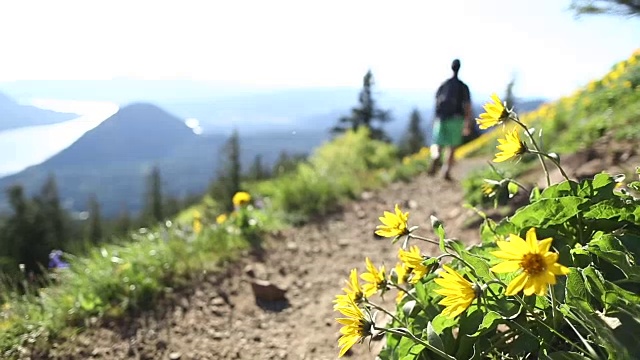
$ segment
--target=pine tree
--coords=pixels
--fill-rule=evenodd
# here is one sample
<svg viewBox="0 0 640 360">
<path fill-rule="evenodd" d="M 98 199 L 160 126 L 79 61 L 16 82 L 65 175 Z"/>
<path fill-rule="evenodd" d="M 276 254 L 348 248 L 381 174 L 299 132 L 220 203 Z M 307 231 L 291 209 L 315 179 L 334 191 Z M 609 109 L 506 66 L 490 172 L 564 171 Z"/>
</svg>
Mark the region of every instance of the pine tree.
<svg viewBox="0 0 640 360">
<path fill-rule="evenodd" d="M 54 175 L 49 175 L 42 187 L 40 193 L 35 199 L 44 220 L 43 224 L 46 229 L 46 236 L 49 242 L 54 248 L 61 249 L 65 248 L 65 243 L 67 235 L 68 221 L 66 212 L 61 207 L 59 195 Z"/>
<path fill-rule="evenodd" d="M 511 108 L 515 107 L 516 103 L 516 98 L 514 94 L 513 90 L 515 83 L 515 78 L 514 76 L 508 84 L 505 93 L 504 100 L 507 104 L 507 108 L 511 109 Z"/>
<path fill-rule="evenodd" d="M 92 244 L 97 245 L 102 241 L 103 237 L 103 232 L 102 221 L 100 211 L 100 206 L 98 201 L 95 195 L 91 195 L 89 199 L 88 205 L 89 213 L 87 232 L 86 239 Z"/>
<path fill-rule="evenodd" d="M 46 228 L 44 225 L 44 216 L 35 202 L 26 198 L 22 185 L 15 185 L 6 190 L 13 213 L 6 224 L 5 240 L 9 242 L 9 246 L 5 249 L 8 258 L 14 261 L 14 265 L 20 264 L 24 264 L 27 273 L 32 274 L 36 274 L 41 272 L 42 268 L 47 266 L 48 262 L 48 257 L 51 247 L 46 236 Z"/>
<path fill-rule="evenodd" d="M 234 130 L 231 136 L 224 145 L 221 152 L 223 157 L 221 166 L 218 171 L 217 179 L 211 186 L 210 192 L 212 197 L 223 206 L 225 210 L 229 211 L 233 210 L 232 198 L 234 194 L 240 190 L 241 174 L 240 151 L 240 143 L 238 131 Z"/>
<path fill-rule="evenodd" d="M 572 0 L 571 7 L 575 12 L 577 16 L 584 15 L 592 15 L 603 14 L 610 15 L 627 16 L 631 17 L 640 15 L 640 1 L 636 0 Z"/>
<path fill-rule="evenodd" d="M 117 234 L 124 235 L 128 233 L 132 228 L 132 222 L 130 214 L 127 206 L 124 204 L 116 222 L 115 229 Z"/>
<path fill-rule="evenodd" d="M 367 127 L 370 131 L 370 138 L 379 140 L 390 141 L 390 139 L 382 128 L 382 125 L 392 120 L 391 116 L 389 111 L 377 108 L 372 92 L 374 81 L 372 73 L 370 69 L 365 75 L 363 79 L 363 86 L 358 98 L 359 105 L 351 109 L 351 115 L 340 118 L 338 124 L 332 130 L 333 134 L 342 133 L 350 129 L 355 130 L 361 126 Z M 379 125 L 375 125 L 377 122 Z"/>
<path fill-rule="evenodd" d="M 156 166 L 154 166 L 147 178 L 147 187 L 144 202 L 145 206 L 143 212 L 144 221 L 148 225 L 163 221 L 164 219 L 164 207 L 160 169 Z"/>
<path fill-rule="evenodd" d="M 409 123 L 406 132 L 402 138 L 399 147 L 401 156 L 405 156 L 419 152 L 422 147 L 425 146 L 425 134 L 422 128 L 421 124 L 422 120 L 418 109 L 414 109 L 411 114 Z"/>
<path fill-rule="evenodd" d="M 254 159 L 249 171 L 248 177 L 253 180 L 260 180 L 265 179 L 269 177 L 269 172 L 267 168 L 263 165 L 262 160 L 262 156 L 259 154 L 257 154 Z"/>
</svg>

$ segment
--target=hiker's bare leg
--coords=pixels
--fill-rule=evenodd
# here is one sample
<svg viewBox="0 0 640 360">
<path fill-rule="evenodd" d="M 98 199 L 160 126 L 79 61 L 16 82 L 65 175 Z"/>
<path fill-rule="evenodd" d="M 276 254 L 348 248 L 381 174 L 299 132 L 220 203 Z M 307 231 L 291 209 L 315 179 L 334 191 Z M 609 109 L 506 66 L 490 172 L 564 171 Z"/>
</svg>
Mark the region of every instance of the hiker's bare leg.
<svg viewBox="0 0 640 360">
<path fill-rule="evenodd" d="M 435 144 L 433 144 L 430 148 L 430 152 L 431 162 L 429 165 L 428 171 L 428 175 L 434 175 L 438 170 L 441 165 L 441 150 L 439 145 Z"/>
<path fill-rule="evenodd" d="M 443 166 L 443 177 L 448 180 L 450 180 L 451 179 L 450 172 L 454 164 L 455 158 L 454 160 L 455 151 L 456 147 L 447 147 L 446 152 L 446 164 L 444 168 Z"/>
</svg>

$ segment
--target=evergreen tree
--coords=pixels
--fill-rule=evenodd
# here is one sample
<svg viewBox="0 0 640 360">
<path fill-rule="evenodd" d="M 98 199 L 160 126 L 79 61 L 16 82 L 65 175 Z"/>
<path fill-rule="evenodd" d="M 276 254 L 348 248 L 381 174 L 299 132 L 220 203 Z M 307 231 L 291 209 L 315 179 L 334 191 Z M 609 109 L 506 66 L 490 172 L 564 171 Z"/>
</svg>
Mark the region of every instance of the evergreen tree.
<svg viewBox="0 0 640 360">
<path fill-rule="evenodd" d="M 259 154 L 257 154 L 254 159 L 249 171 L 248 177 L 253 180 L 260 180 L 265 179 L 269 177 L 269 172 L 267 168 L 263 165 L 262 160 L 262 156 Z"/>
<path fill-rule="evenodd" d="M 234 194 L 240 190 L 241 174 L 240 151 L 240 142 L 237 130 L 234 130 L 231 136 L 223 146 L 221 153 L 223 157 L 221 166 L 218 171 L 217 180 L 212 184 L 210 192 L 212 197 L 223 206 L 225 210 L 229 211 L 233 210 L 232 198 Z"/>
<path fill-rule="evenodd" d="M 116 222 L 115 230 L 118 235 L 126 235 L 132 228 L 132 220 L 127 206 L 124 204 Z"/>
<path fill-rule="evenodd" d="M 425 134 L 421 124 L 422 120 L 418 109 L 414 109 L 410 115 L 410 119 L 407 130 L 401 140 L 400 146 L 399 147 L 401 156 L 405 156 L 419 152 L 422 147 L 425 146 Z"/>
<path fill-rule="evenodd" d="M 49 242 L 54 248 L 61 249 L 65 248 L 65 243 L 67 235 L 68 221 L 66 212 L 62 209 L 56 182 L 54 175 L 49 175 L 42 187 L 40 193 L 35 199 L 44 220 L 43 226 L 46 228 L 46 236 Z"/>
<path fill-rule="evenodd" d="M 48 262 L 48 255 L 51 250 L 51 246 L 48 242 L 46 235 L 46 229 L 43 225 L 44 221 L 44 216 L 39 210 L 36 203 L 27 199 L 21 185 L 15 185 L 6 190 L 13 213 L 6 223 L 5 240 L 8 246 L 4 249 L 7 258 L 13 261 L 12 267 L 17 268 L 17 264 L 24 264 L 27 274 L 34 274 L 40 273 L 42 268 L 47 266 Z"/>
<path fill-rule="evenodd" d="M 627 16 L 631 17 L 640 15 L 640 0 L 572 0 L 571 7 L 575 12 L 577 16 L 584 15 L 593 15 L 602 14 L 623 16 Z"/>
<path fill-rule="evenodd" d="M 290 155 L 285 151 L 281 151 L 278 158 L 274 164 L 271 173 L 275 176 L 279 176 L 285 173 L 292 171 L 296 169 L 298 163 L 305 161 L 308 155 L 302 154 L 298 154 Z"/>
<path fill-rule="evenodd" d="M 342 133 L 350 129 L 355 130 L 361 126 L 367 127 L 370 131 L 370 138 L 380 140 L 391 141 L 382 128 L 382 125 L 392 120 L 389 111 L 377 108 L 372 92 L 374 81 L 372 73 L 370 69 L 365 75 L 363 79 L 363 87 L 359 95 L 359 105 L 351 109 L 351 115 L 340 118 L 338 124 L 332 129 L 332 133 Z M 377 123 L 380 125 L 375 125 Z"/>
<path fill-rule="evenodd" d="M 177 197 L 173 196 L 167 196 L 164 207 L 164 212 L 166 216 L 170 217 L 175 215 L 178 214 L 183 207 L 180 200 Z"/>
<path fill-rule="evenodd" d="M 144 221 L 149 225 L 163 221 L 165 213 L 163 208 L 164 206 L 162 190 L 162 183 L 160 169 L 156 166 L 154 166 L 147 178 L 147 188 L 144 201 L 145 206 L 143 212 Z"/>
<path fill-rule="evenodd" d="M 507 108 L 511 109 L 511 108 L 515 107 L 516 102 L 516 98 L 514 94 L 513 90 L 515 83 L 515 78 L 514 76 L 508 84 L 505 93 L 504 100 L 507 104 Z"/>
<path fill-rule="evenodd" d="M 100 207 L 97 199 L 95 195 L 92 195 L 89 199 L 88 205 L 89 213 L 88 224 L 86 238 L 89 242 L 95 245 L 99 244 L 103 238 L 103 232 L 102 221 L 100 211 Z"/>
</svg>

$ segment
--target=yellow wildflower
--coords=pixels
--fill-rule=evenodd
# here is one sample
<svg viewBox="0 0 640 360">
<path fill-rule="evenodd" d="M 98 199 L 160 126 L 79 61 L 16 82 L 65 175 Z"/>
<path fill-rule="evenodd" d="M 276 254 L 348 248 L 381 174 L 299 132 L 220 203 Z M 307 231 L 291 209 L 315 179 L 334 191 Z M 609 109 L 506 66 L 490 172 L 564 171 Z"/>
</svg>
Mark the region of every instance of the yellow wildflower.
<svg viewBox="0 0 640 360">
<path fill-rule="evenodd" d="M 365 297 L 369 297 L 373 295 L 379 290 L 386 290 L 386 285 L 385 266 L 383 265 L 377 270 L 368 257 L 365 259 L 366 263 L 366 267 L 367 271 L 361 275 L 361 279 L 368 283 L 362 285 L 362 289 Z"/>
<path fill-rule="evenodd" d="M 466 310 L 472 303 L 476 296 L 476 292 L 474 288 L 474 284 L 468 281 L 447 265 L 443 265 L 444 271 L 439 274 L 441 277 L 433 280 L 443 288 L 435 290 L 436 293 L 445 297 L 438 303 L 446 307 L 442 312 L 442 314 L 451 318 L 454 318 Z"/>
<path fill-rule="evenodd" d="M 194 233 L 197 235 L 201 233 L 202 229 L 201 215 L 199 211 L 194 211 L 193 216 L 193 225 L 192 225 Z"/>
<path fill-rule="evenodd" d="M 623 86 L 626 88 L 630 88 L 632 87 L 632 83 L 628 80 L 627 80 L 623 82 Z"/>
<path fill-rule="evenodd" d="M 498 144 L 497 149 L 502 151 L 495 155 L 494 162 L 502 162 L 507 160 L 513 157 L 519 156 L 523 154 L 528 151 L 526 144 L 520 139 L 517 129 L 513 129 L 513 130 L 505 134 L 505 139 L 498 139 L 499 145 Z"/>
<path fill-rule="evenodd" d="M 217 224 L 221 224 L 225 222 L 228 218 L 227 214 L 223 214 L 225 213 L 218 215 L 216 218 L 216 222 Z"/>
<path fill-rule="evenodd" d="M 351 270 L 349 279 L 350 280 L 346 281 L 347 285 L 343 290 L 345 294 L 336 295 L 334 309 L 346 305 L 349 301 L 353 301 L 356 303 L 360 303 L 364 298 L 364 293 L 359 283 L 358 274 L 355 268 Z"/>
<path fill-rule="evenodd" d="M 485 182 L 481 185 L 481 189 L 484 196 L 489 197 L 493 196 L 495 194 L 494 185 Z"/>
<path fill-rule="evenodd" d="M 510 114 L 501 100 L 495 93 L 490 96 L 493 102 L 488 102 L 484 105 L 485 113 L 482 113 L 479 118 L 476 119 L 480 129 L 487 129 L 503 122 L 507 120 Z"/>
<path fill-rule="evenodd" d="M 378 225 L 375 233 L 380 236 L 385 237 L 395 237 L 405 235 L 409 233 L 407 226 L 409 212 L 404 213 L 400 210 L 398 205 L 396 203 L 395 208 L 395 214 L 384 210 L 384 216 L 379 218 L 383 225 Z"/>
<path fill-rule="evenodd" d="M 343 325 L 340 331 L 341 335 L 338 340 L 338 344 L 340 348 L 339 357 L 341 357 L 355 344 L 371 334 L 371 330 L 372 322 L 366 319 L 364 314 L 352 300 L 350 300 L 343 306 L 335 309 L 345 316 L 344 318 L 335 318 L 339 323 Z"/>
<path fill-rule="evenodd" d="M 414 284 L 418 282 L 421 278 L 425 276 L 428 270 L 426 266 L 423 263 L 423 258 L 421 254 L 420 249 L 415 245 L 410 247 L 409 251 L 404 250 L 400 247 L 398 254 L 399 259 L 403 262 L 410 271 L 409 271 L 411 278 L 409 279 L 409 283 Z"/>
<path fill-rule="evenodd" d="M 553 238 L 548 238 L 538 241 L 534 227 L 526 232 L 526 241 L 514 234 L 510 234 L 509 241 L 496 241 L 500 250 L 491 253 L 504 261 L 490 268 L 493 272 L 500 273 L 520 271 L 523 272 L 510 282 L 505 293 L 507 296 L 514 295 L 523 290 L 525 295 L 530 295 L 535 294 L 541 296 L 546 294 L 548 284 L 552 285 L 556 283 L 555 275 L 565 275 L 569 273 L 569 269 L 557 263 L 558 254 L 549 251 Z"/>
<path fill-rule="evenodd" d="M 246 192 L 238 192 L 233 196 L 232 201 L 233 205 L 237 207 L 238 206 L 242 206 L 247 204 L 250 202 L 251 198 L 250 194 Z"/>
</svg>

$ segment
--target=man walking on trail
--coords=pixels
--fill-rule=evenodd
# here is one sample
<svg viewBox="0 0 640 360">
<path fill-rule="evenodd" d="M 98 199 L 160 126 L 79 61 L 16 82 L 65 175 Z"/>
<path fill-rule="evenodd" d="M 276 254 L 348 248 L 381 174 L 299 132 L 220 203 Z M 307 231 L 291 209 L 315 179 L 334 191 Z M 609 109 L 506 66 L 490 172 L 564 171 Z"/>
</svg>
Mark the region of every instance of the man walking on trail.
<svg viewBox="0 0 640 360">
<path fill-rule="evenodd" d="M 454 162 L 454 150 L 463 143 L 463 136 L 467 136 L 471 131 L 473 125 L 471 111 L 471 105 L 470 92 L 468 86 L 458 78 L 458 74 L 460 67 L 460 61 L 456 58 L 452 63 L 453 76 L 442 84 L 438 89 L 436 95 L 436 99 L 435 118 L 433 124 L 433 136 L 431 150 L 431 163 L 428 170 L 428 175 L 434 175 L 442 165 L 441 155 L 440 152 L 443 147 L 447 148 L 446 163 L 442 169 L 442 175 L 447 180 L 451 180 L 450 171 Z"/>
</svg>

